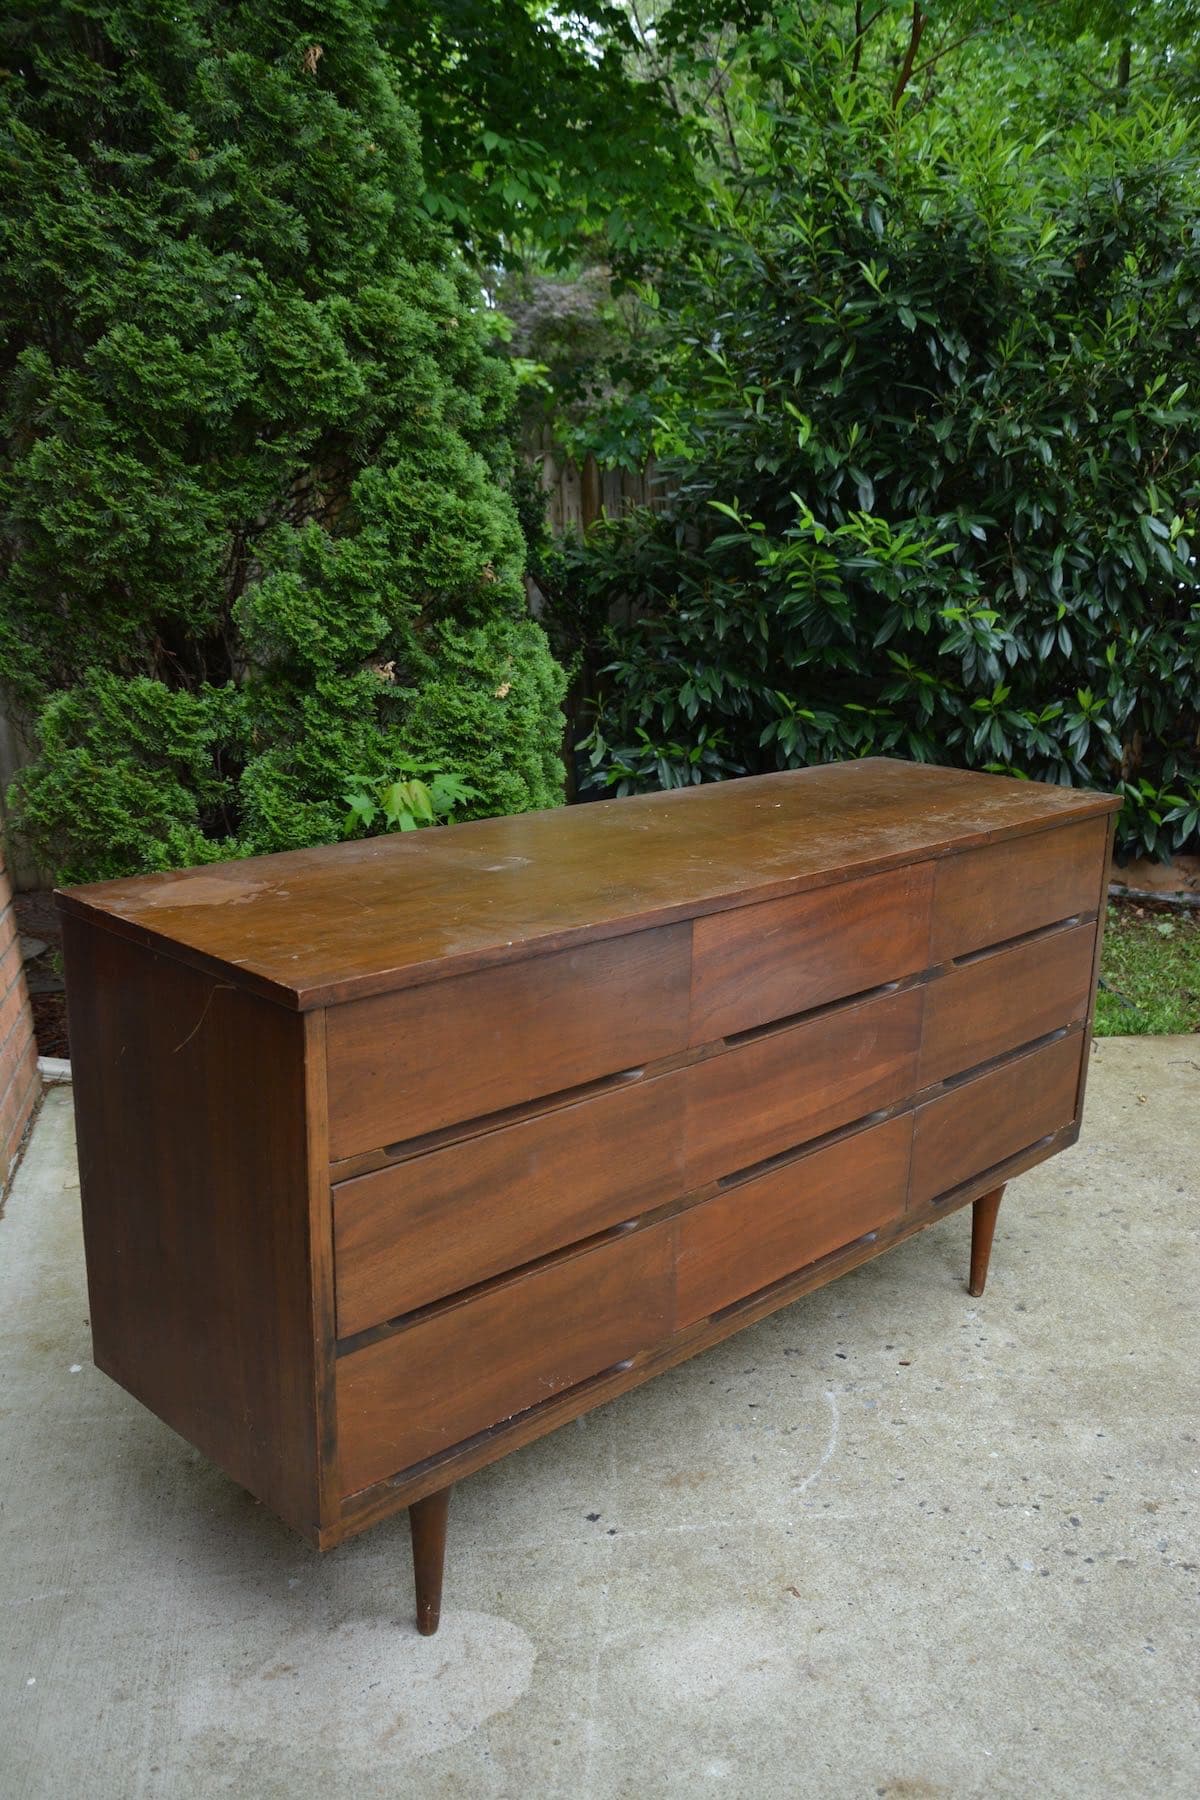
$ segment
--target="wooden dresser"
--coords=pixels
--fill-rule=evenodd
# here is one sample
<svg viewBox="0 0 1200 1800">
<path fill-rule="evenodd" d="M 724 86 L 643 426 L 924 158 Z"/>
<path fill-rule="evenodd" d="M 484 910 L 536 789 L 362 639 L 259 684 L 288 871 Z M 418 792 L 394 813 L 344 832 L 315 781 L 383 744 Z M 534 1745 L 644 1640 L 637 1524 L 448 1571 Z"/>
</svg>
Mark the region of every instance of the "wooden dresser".
<svg viewBox="0 0 1200 1800">
<path fill-rule="evenodd" d="M 420 1629 L 437 1627 L 449 1487 L 462 1476 L 712 1344 L 969 1202 L 975 1203 L 971 1291 L 981 1291 L 1002 1183 L 1075 1140 L 1079 1128 L 1115 800 L 1103 795 L 883 760 L 870 760 L 78 888 L 61 894 L 95 1362 L 320 1549 L 407 1505 L 412 1520 Z"/>
</svg>

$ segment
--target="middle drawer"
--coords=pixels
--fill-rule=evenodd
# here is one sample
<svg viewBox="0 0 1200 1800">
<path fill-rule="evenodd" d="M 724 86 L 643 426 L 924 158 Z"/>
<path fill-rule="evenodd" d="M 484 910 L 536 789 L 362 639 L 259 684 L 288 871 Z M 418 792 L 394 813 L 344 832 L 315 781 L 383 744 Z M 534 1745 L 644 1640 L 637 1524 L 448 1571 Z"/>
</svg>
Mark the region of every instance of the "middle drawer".
<svg viewBox="0 0 1200 1800">
<path fill-rule="evenodd" d="M 348 1336 L 502 1273 L 676 1198 L 684 1189 L 683 1128 L 685 1090 L 677 1074 L 635 1081 L 338 1184 L 333 1193 L 338 1334 Z"/>
<path fill-rule="evenodd" d="M 582 1240 L 906 1098 L 913 1091 L 924 997 L 918 988 L 843 1006 L 737 1044 L 688 1067 L 610 1087 L 579 1100 L 449 1144 L 334 1186 L 334 1229 L 338 1335 L 347 1337 Z"/>
</svg>

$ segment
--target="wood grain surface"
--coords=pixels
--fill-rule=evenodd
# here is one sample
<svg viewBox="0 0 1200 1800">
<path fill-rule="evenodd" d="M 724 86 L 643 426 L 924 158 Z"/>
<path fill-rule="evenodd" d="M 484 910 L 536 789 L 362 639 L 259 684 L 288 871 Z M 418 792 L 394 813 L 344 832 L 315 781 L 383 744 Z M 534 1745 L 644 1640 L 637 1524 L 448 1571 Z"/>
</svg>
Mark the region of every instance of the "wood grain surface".
<svg viewBox="0 0 1200 1800">
<path fill-rule="evenodd" d="M 825 885 L 1111 811 L 1120 803 L 1108 795 L 883 759 L 863 760 L 313 849 L 71 889 L 63 906 L 102 919 L 112 931 L 173 946 L 176 955 L 231 971 L 228 977 L 302 1009 L 435 980 L 478 966 L 558 949 L 569 940 L 607 936 Z"/>
<path fill-rule="evenodd" d="M 111 884 L 63 897 L 86 1239 L 97 1362 L 297 1529 L 324 1547 L 678 1361 L 966 1203 L 981 1199 L 973 1278 L 979 1284 L 990 1192 L 1076 1136 L 1114 801 L 1108 797 L 891 762 L 869 761 Z M 427 1509 L 425 1611 L 434 1618 L 441 1502 Z"/>
<path fill-rule="evenodd" d="M 1106 860 L 1108 841 L 1107 819 L 1099 818 L 1079 821 L 1061 829 L 952 856 L 938 865 L 935 880 L 932 961 L 940 963 L 1096 907 L 1098 881 Z"/>
<path fill-rule="evenodd" d="M 331 1156 L 337 1158 L 410 1137 L 667 1056 L 686 1044 L 690 962 L 690 927 L 677 924 L 469 974 L 433 990 L 419 988 L 334 1008 L 328 1016 L 327 1043 Z"/>
<path fill-rule="evenodd" d="M 862 1237 L 689 1327 L 682 1327 L 645 1352 L 545 1400 L 414 1467 L 347 1497 L 322 1543 L 329 1548 L 425 1495 L 433 1493 L 627 1392 L 858 1267 L 935 1224 L 939 1224 L 989 1190 L 1050 1157 L 1072 1140 L 1071 1128 L 1009 1159 L 1000 1173 L 969 1182 L 942 1201 L 911 1206 L 877 1232 Z M 963 1261 L 966 1268 L 968 1239 L 963 1236 Z"/>
<path fill-rule="evenodd" d="M 672 1223 L 620 1236 L 451 1305 L 387 1337 L 340 1357 L 337 1368 L 338 1414 L 342 1481 L 347 1494 L 423 1459 L 650 1346 L 670 1333 L 675 1229 Z"/>
<path fill-rule="evenodd" d="M 866 1129 L 747 1180 L 679 1216 L 676 1325 L 684 1328 L 879 1228 L 904 1212 L 913 1121 L 910 1113 Z"/>
<path fill-rule="evenodd" d="M 914 1090 L 923 1003 L 922 990 L 910 989 L 829 1011 L 812 1020 L 741 1043 L 683 1072 L 687 1084 L 686 1159 L 689 1186 L 733 1173 L 902 1100 Z"/>
<path fill-rule="evenodd" d="M 1070 1124 L 1074 1117 L 1083 1042 L 1083 1032 L 1078 1031 L 971 1079 L 917 1108 L 914 1138 L 911 1195 L 914 1202 L 929 1201 L 1002 1163 L 1005 1159 Z"/>
<path fill-rule="evenodd" d="M 909 868 L 700 918 L 695 924 L 690 1040 L 697 1045 L 870 989 L 921 970 L 928 965 L 932 863 L 921 863 Z"/>
<path fill-rule="evenodd" d="M 676 1075 L 622 1086 L 510 1126 L 459 1142 L 338 1185 L 334 1191 L 338 1321 L 341 1336 L 349 1335 L 518 1266 L 678 1197 L 685 1191 L 683 1132 L 685 1091 Z"/>
<path fill-rule="evenodd" d="M 1024 942 L 955 968 L 928 986 L 920 1064 L 921 1087 L 964 1071 L 1086 1017 L 1091 997 L 1093 952 L 1097 927 L 1096 920 Z"/>
<path fill-rule="evenodd" d="M 63 935 L 73 1052 L 73 1084 L 95 1363 L 297 1530 L 313 1538 L 321 1520 L 319 1353 L 314 1324 L 326 1303 L 320 1248 L 311 1257 L 304 1021 L 267 1002 L 68 916 Z"/>
</svg>

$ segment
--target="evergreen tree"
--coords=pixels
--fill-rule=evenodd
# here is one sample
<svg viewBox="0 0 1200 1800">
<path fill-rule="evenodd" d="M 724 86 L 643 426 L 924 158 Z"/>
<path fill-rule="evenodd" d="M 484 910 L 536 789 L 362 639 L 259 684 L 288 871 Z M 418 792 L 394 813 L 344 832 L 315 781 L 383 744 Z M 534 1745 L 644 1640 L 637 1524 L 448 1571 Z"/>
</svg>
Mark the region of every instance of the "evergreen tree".
<svg viewBox="0 0 1200 1800">
<path fill-rule="evenodd" d="M 487 351 L 470 278 L 423 207 L 417 142 L 365 0 L 17 0 L 0 24 L 0 151 L 4 172 L 0 314 L 0 544 L 0 678 L 35 728 L 39 757 L 17 786 L 19 828 L 71 880 L 331 840 L 340 834 L 348 784 L 383 780 L 413 762 L 458 773 L 478 791 L 474 812 L 518 811 L 559 801 L 562 675 L 524 604 L 521 537 L 504 482 L 510 385 L 504 364 Z"/>
</svg>

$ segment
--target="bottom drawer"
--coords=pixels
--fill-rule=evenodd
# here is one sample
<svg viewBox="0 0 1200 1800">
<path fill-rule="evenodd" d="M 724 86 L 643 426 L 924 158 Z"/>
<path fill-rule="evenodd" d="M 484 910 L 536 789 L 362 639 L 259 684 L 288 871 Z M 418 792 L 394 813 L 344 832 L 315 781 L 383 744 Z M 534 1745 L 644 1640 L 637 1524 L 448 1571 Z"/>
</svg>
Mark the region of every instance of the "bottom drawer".
<svg viewBox="0 0 1200 1800">
<path fill-rule="evenodd" d="M 917 1109 L 913 1153 L 912 1200 L 917 1203 L 933 1200 L 1070 1124 L 1075 1115 L 1084 1036 L 1077 1032 L 951 1089 Z"/>
<path fill-rule="evenodd" d="M 661 1341 L 670 1331 L 674 1231 L 671 1223 L 616 1238 L 452 1304 L 379 1341 L 340 1357 L 337 1364 L 337 1419 L 342 1492 L 347 1495 L 413 1465 Z"/>
<path fill-rule="evenodd" d="M 904 1211 L 913 1115 L 905 1114 L 742 1182 L 680 1216 L 677 1274 L 677 1325 L 683 1328 L 885 1225 Z"/>
</svg>

